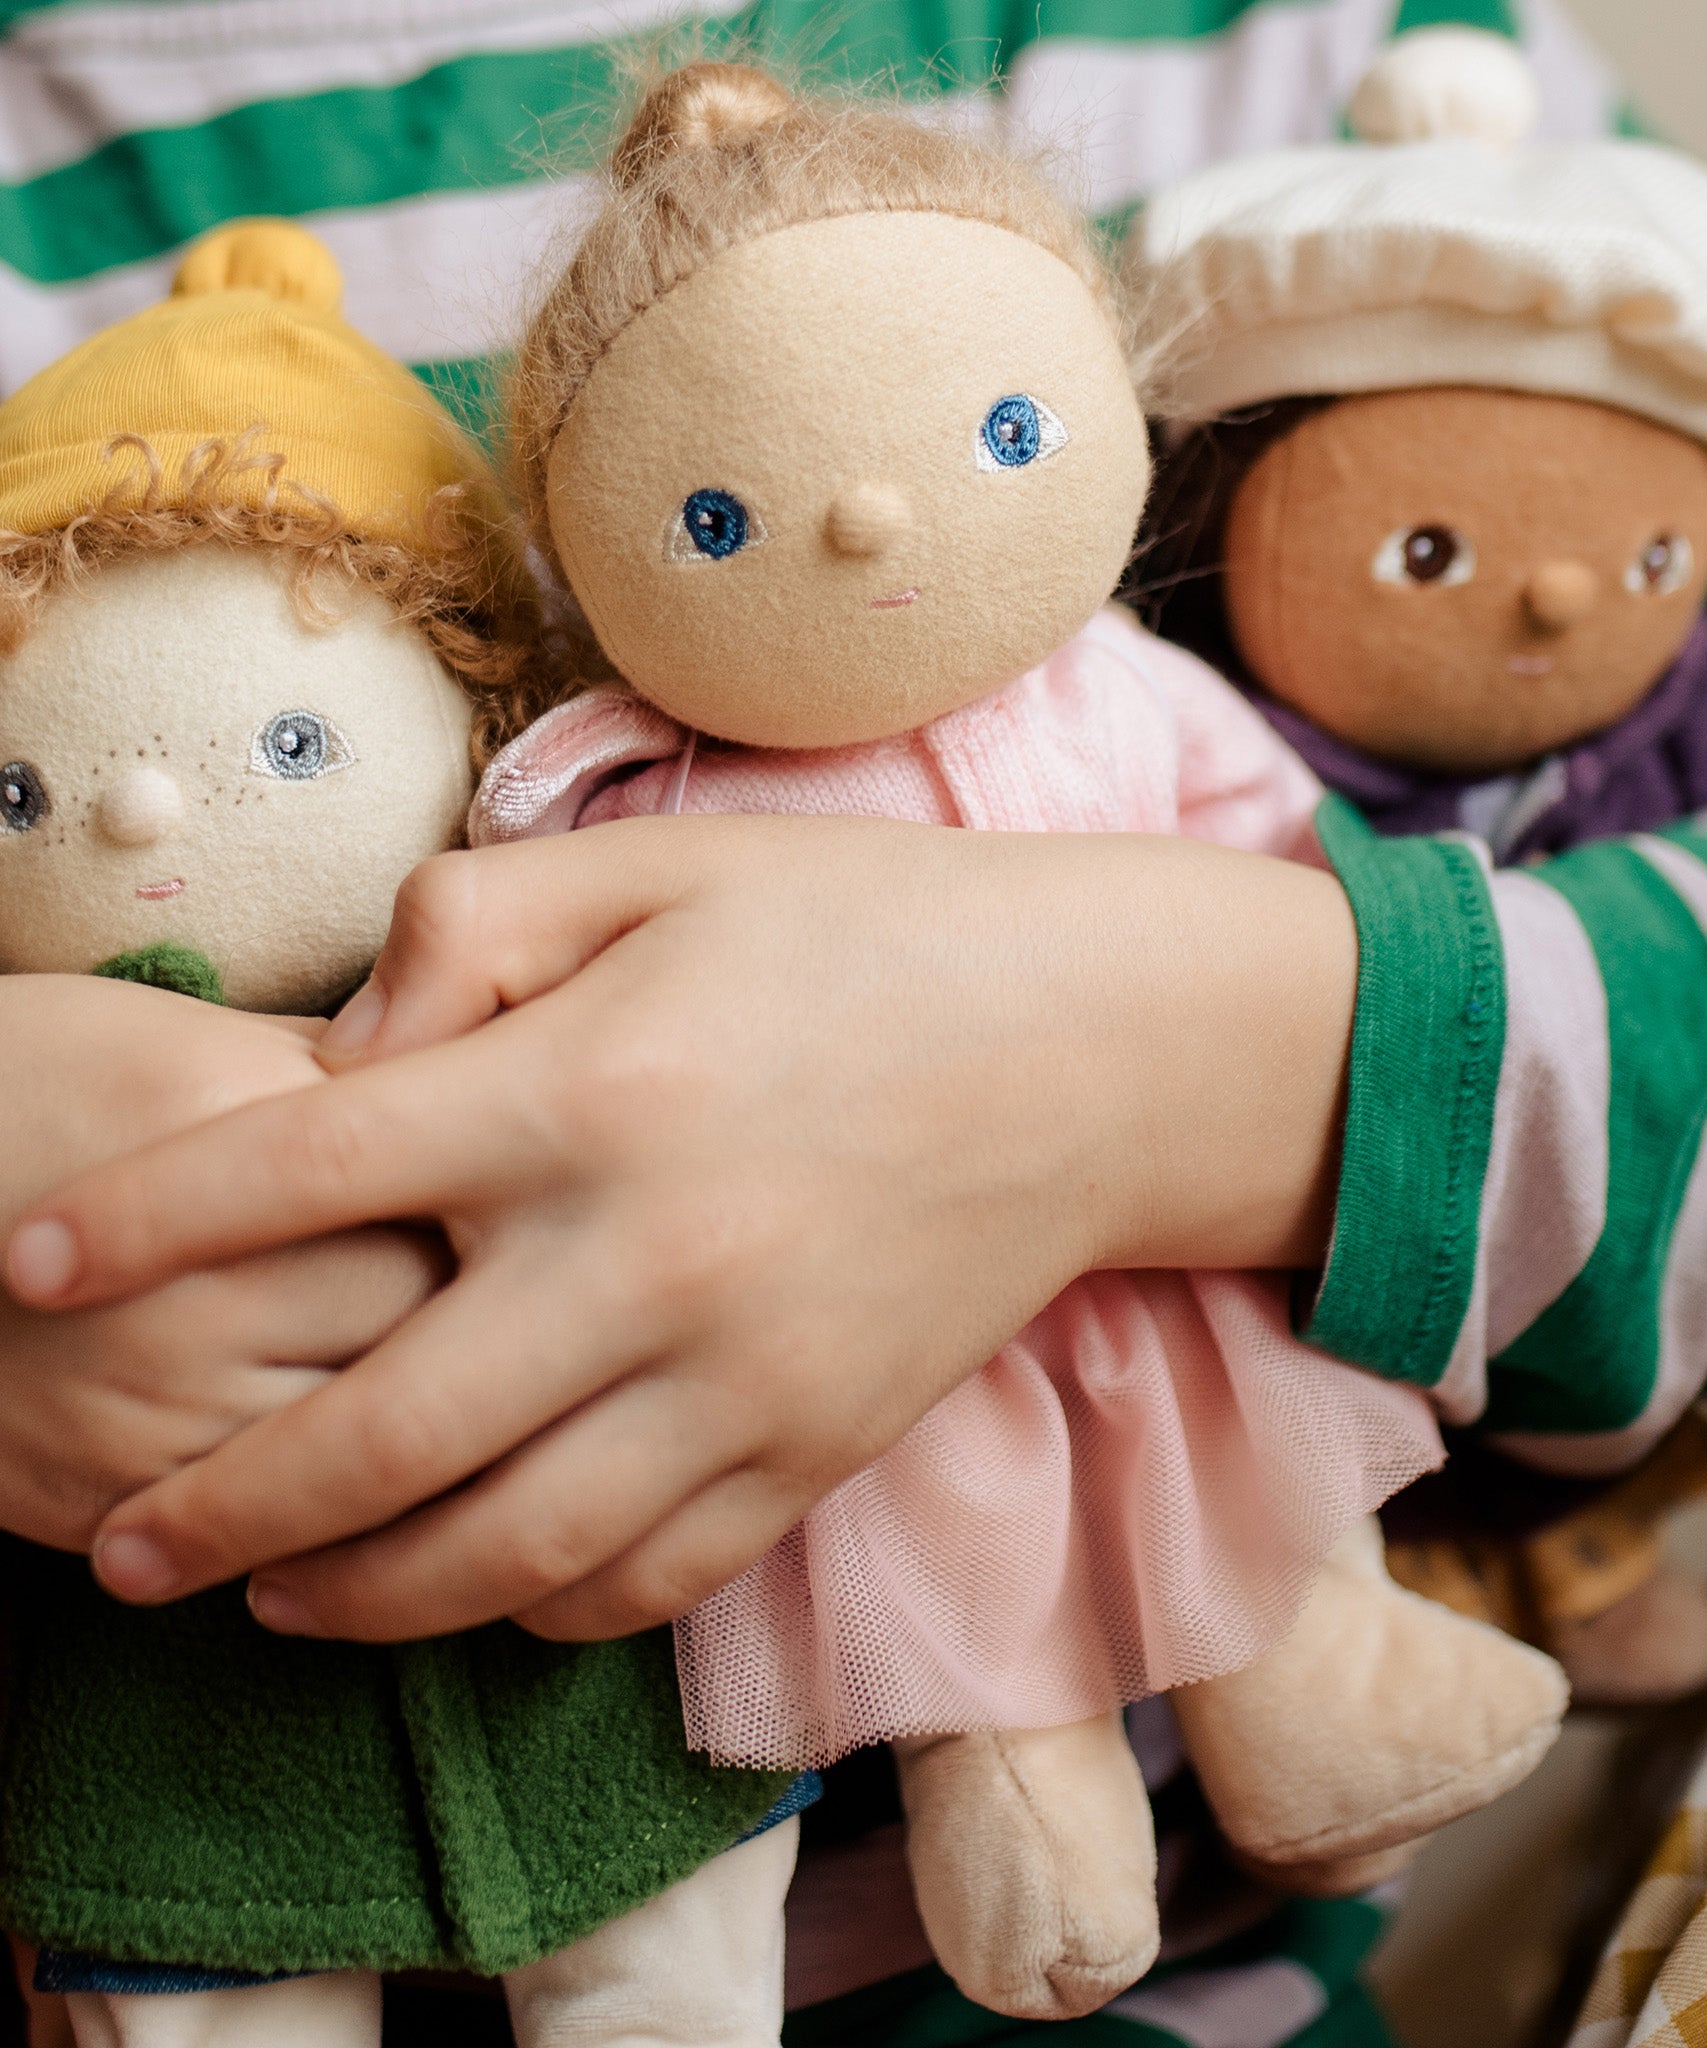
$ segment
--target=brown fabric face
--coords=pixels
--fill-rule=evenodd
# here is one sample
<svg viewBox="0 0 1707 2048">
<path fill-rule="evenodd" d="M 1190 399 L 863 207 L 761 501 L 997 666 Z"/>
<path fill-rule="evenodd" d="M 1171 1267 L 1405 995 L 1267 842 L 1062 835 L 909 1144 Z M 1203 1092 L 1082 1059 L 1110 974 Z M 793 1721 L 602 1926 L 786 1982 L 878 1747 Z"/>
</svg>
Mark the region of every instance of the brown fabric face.
<svg viewBox="0 0 1707 2048">
<path fill-rule="evenodd" d="M 1348 398 L 1306 419 L 1258 459 L 1235 495 L 1225 533 L 1225 601 L 1235 644 L 1255 681 L 1333 734 L 1375 756 L 1456 774 L 1489 774 L 1516 767 L 1612 724 L 1650 689 L 1681 650 L 1707 593 L 1707 449 L 1683 435 L 1598 403 L 1480 389 L 1423 389 Z"/>
<path fill-rule="evenodd" d="M 1113 330 L 1090 289 L 1061 259 L 1005 228 L 933 213 L 884 213 L 817 220 L 734 246 L 666 294 L 623 331 L 573 402 L 548 466 L 550 527 L 568 580 L 612 663 L 636 690 L 685 724 L 727 740 L 786 748 L 853 743 L 905 731 L 977 698 L 1040 662 L 1084 625 L 1115 587 L 1133 540 L 1150 472 L 1143 422 Z M 1035 408 L 1005 421 L 1035 436 L 1035 459 L 1005 465 L 982 438 L 986 421 L 1004 400 Z M 701 516 L 709 542 L 734 539 L 732 500 L 740 512 L 740 541 L 721 553 L 697 549 L 688 523 Z"/>
</svg>

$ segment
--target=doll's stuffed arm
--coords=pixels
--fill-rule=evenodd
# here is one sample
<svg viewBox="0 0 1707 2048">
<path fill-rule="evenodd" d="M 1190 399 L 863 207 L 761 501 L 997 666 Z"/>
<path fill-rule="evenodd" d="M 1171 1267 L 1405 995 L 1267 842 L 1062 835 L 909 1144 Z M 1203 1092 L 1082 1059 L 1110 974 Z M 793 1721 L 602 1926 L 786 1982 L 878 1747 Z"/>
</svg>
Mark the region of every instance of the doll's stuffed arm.
<svg viewBox="0 0 1707 2048">
<path fill-rule="evenodd" d="M 622 770 L 680 754 L 689 736 L 674 720 L 620 688 L 598 686 L 583 691 L 540 718 L 500 752 L 486 770 L 470 812 L 467 838 L 473 848 L 573 830 L 591 799 Z"/>
</svg>

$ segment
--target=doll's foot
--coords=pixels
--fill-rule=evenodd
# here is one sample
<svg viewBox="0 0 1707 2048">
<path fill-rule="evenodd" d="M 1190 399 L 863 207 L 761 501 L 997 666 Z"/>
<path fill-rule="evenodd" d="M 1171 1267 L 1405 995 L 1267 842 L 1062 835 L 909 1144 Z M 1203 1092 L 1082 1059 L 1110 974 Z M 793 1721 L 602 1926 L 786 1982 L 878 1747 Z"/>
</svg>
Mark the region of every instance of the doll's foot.
<svg viewBox="0 0 1707 2048">
<path fill-rule="evenodd" d="M 1139 1979 L 1154 1961 L 1159 1943 L 1154 1838 L 1148 1800 L 1118 1712 L 1095 1720 L 1052 1729 L 995 1731 L 902 1740 L 894 1744 L 907 1826 L 907 1851 L 922 1922 L 943 1967 L 967 1997 L 1002 2014 L 1033 2020 L 1061 2020 L 1090 2013 Z"/>
<path fill-rule="evenodd" d="M 1554 1741 L 1569 1697 L 1563 1672 L 1549 1657 L 1395 1586 L 1384 1569 L 1378 1529 L 1362 1523 L 1330 1553 L 1290 1635 L 1251 1667 L 1171 1694 L 1188 1754 L 1223 1830 L 1239 1855 L 1280 1871 L 1372 1854 L 1410 1841 L 1486 1804 L 1527 1776 Z"/>
<path fill-rule="evenodd" d="M 1648 1580 L 1594 1617 L 1553 1624 L 1548 1644 L 1567 1674 L 1574 1702 L 1587 1706 L 1612 1707 L 1661 1704 L 1680 1699 L 1707 1686 L 1707 1591 L 1672 1564 L 1663 1564 Z"/>
</svg>

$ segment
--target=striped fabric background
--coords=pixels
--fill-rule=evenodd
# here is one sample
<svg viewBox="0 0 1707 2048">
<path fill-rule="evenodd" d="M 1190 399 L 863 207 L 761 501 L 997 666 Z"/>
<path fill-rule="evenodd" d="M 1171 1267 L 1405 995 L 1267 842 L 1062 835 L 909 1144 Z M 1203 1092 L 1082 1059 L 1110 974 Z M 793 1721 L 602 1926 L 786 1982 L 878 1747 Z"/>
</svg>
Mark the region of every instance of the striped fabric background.
<svg viewBox="0 0 1707 2048">
<path fill-rule="evenodd" d="M 577 193 L 621 82 L 622 59 L 691 12 L 680 0 L 0 0 L 0 392 L 9 390 L 86 334 L 160 296 L 182 243 L 222 219 L 264 211 L 303 216 L 328 239 L 345 267 L 353 321 L 445 390 L 478 399 L 489 383 L 485 361 L 515 327 L 529 265 L 575 215 Z M 1151 187 L 1224 153 L 1327 137 L 1370 54 L 1392 28 L 1455 18 L 1524 34 L 1545 82 L 1549 129 L 1576 138 L 1620 122 L 1613 80 L 1549 0 L 1062 0 L 754 0 L 732 9 L 713 1 L 694 14 L 709 45 L 735 38 L 821 71 L 886 76 L 939 113 L 1063 144 L 1092 211 L 1118 217 Z"/>
</svg>

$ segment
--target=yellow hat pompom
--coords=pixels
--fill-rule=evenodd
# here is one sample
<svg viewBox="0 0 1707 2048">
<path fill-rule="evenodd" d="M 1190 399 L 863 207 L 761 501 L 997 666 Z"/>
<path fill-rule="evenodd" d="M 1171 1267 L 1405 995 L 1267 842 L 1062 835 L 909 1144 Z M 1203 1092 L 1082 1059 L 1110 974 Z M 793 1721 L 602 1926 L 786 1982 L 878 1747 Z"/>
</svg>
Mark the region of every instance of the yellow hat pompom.
<svg viewBox="0 0 1707 2048">
<path fill-rule="evenodd" d="M 341 270 L 328 248 L 316 236 L 284 219 L 260 218 L 231 223 L 204 236 L 186 253 L 174 277 L 172 292 L 175 297 L 192 297 L 232 290 L 256 290 L 281 301 L 297 303 L 317 313 L 336 314 L 341 308 L 343 284 Z"/>
<path fill-rule="evenodd" d="M 221 495 L 234 503 L 292 509 L 327 500 L 354 536 L 432 552 L 443 541 L 428 504 L 445 485 L 462 485 L 469 510 L 485 521 L 502 517 L 498 489 L 482 456 L 415 376 L 351 327 L 341 316 L 342 278 L 326 245 L 292 222 L 267 219 L 229 224 L 204 237 L 186 252 L 168 299 L 89 338 L 0 404 L 0 528 L 27 535 L 57 530 L 85 512 L 143 502 L 169 509 L 194 492 L 211 441 L 231 446 L 250 434 L 249 449 L 279 458 L 271 465 L 232 466 L 221 478 Z M 144 443 L 158 466 L 154 477 L 139 459 L 136 441 Z"/>
</svg>

